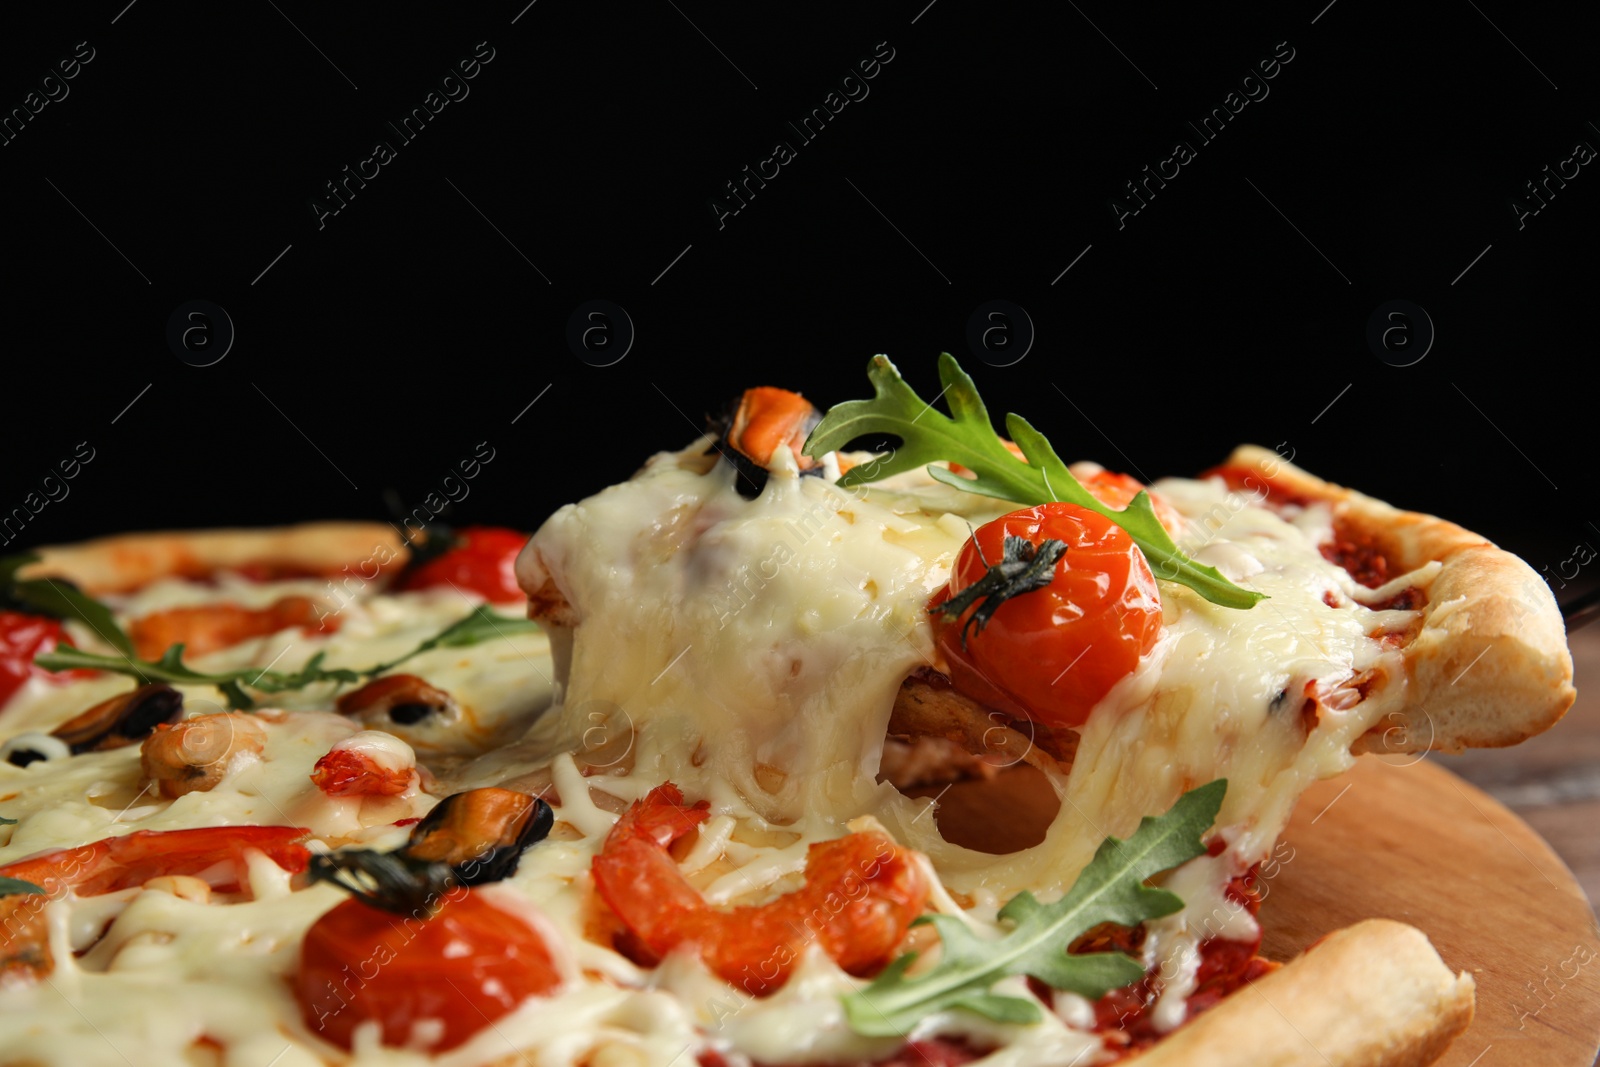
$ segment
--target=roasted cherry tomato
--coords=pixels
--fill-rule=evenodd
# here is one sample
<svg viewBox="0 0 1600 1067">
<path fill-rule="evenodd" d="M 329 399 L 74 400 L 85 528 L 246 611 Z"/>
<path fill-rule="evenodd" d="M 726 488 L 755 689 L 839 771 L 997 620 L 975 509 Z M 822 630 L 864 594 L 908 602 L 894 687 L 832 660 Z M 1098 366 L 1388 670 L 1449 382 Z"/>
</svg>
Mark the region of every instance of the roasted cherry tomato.
<svg viewBox="0 0 1600 1067">
<path fill-rule="evenodd" d="M 1052 503 L 1014 512 L 979 528 L 959 553 L 948 586 L 934 601 L 934 607 L 982 579 L 990 566 L 1004 559 L 1003 538 L 1011 534 L 1036 546 L 1051 538 L 1065 543 L 1066 550 L 1047 586 L 1010 597 L 997 607 L 984 628 L 964 626 L 983 601 L 941 624 L 938 640 L 956 688 L 985 704 L 1055 727 L 1078 727 L 1118 680 L 1130 673 L 1156 640 L 1162 619 L 1155 579 L 1143 555 L 1126 532 L 1106 518 L 1074 504 Z"/>
<path fill-rule="evenodd" d="M 412 1040 L 413 1024 L 431 1020 L 440 1030 L 426 1050 L 436 1052 L 457 1047 L 530 997 L 546 994 L 560 984 L 559 975 L 542 937 L 519 917 L 501 909 L 476 892 L 459 887 L 441 901 L 438 912 L 403 918 L 353 898 L 342 903 L 316 921 L 305 935 L 295 988 L 306 1025 L 329 1042 L 349 1049 L 354 1028 L 372 1019 L 381 1023 L 383 1044 L 401 1046 Z"/>
<path fill-rule="evenodd" d="M 54 649 L 58 642 L 72 643 L 63 634 L 62 625 L 58 620 L 19 612 L 0 611 L 0 708 L 4 705 L 16 691 L 33 676 L 52 677 L 51 673 L 32 665 L 36 654 Z"/>
<path fill-rule="evenodd" d="M 495 604 L 522 600 L 524 596 L 516 581 L 514 570 L 515 560 L 528 539 L 526 534 L 501 527 L 467 527 L 456 531 L 456 546 L 408 571 L 398 584 L 401 590 L 416 590 L 434 586 L 451 585 L 476 592 Z"/>
</svg>

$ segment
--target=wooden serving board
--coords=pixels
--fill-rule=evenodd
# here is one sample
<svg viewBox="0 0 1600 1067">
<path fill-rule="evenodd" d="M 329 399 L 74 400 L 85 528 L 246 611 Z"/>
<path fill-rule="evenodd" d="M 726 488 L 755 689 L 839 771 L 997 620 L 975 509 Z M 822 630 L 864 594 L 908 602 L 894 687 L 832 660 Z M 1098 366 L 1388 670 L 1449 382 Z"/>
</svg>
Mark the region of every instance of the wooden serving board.
<svg viewBox="0 0 1600 1067">
<path fill-rule="evenodd" d="M 1325 933 L 1365 918 L 1382 917 L 1410 923 L 1426 933 L 1449 966 L 1472 973 L 1477 983 L 1477 1017 L 1438 1063 L 1443 1067 L 1590 1067 L 1600 1046 L 1600 936 L 1591 907 L 1568 869 L 1535 832 L 1496 800 L 1432 762 L 1411 757 L 1363 757 L 1351 772 L 1313 787 L 1303 797 L 1279 846 L 1277 875 L 1265 883 L 1263 954 L 1275 959 L 1289 959 Z"/>
<path fill-rule="evenodd" d="M 1443 1067 L 1592 1067 L 1600 1041 L 1600 936 L 1590 904 L 1566 867 L 1535 832 L 1501 804 L 1429 759 L 1367 756 L 1345 775 L 1317 784 L 1304 795 L 1274 855 L 1275 865 L 1263 865 L 1263 955 L 1286 962 L 1323 935 L 1366 918 L 1388 918 L 1412 924 L 1426 933 L 1449 967 L 1472 972 L 1477 985 L 1475 1020 L 1437 1063 Z M 1056 807 L 1043 776 L 1021 767 L 986 786 L 976 782 L 913 790 L 913 794 L 942 797 L 936 817 L 948 837 L 970 836 L 970 845 L 1003 853 L 1038 842 Z"/>
</svg>

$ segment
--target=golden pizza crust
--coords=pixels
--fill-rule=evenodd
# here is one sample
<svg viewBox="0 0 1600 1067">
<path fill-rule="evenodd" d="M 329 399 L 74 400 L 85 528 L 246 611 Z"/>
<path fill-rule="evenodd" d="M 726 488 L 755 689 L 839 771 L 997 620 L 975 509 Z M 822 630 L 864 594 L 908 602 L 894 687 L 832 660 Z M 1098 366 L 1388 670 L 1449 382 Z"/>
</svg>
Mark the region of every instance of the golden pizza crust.
<svg viewBox="0 0 1600 1067">
<path fill-rule="evenodd" d="M 1403 649 L 1408 684 L 1403 705 L 1357 742 L 1352 751 L 1399 753 L 1513 745 L 1547 729 L 1562 717 L 1575 699 L 1572 662 L 1558 605 L 1545 582 L 1521 559 L 1457 525 L 1429 515 L 1397 509 L 1384 502 L 1318 479 L 1259 446 L 1247 445 L 1236 449 L 1223 466 L 1255 473 L 1274 490 L 1294 498 L 1329 503 L 1337 526 L 1373 544 L 1393 565 L 1397 576 L 1437 561 L 1441 567 L 1428 586 L 1419 632 Z"/>
<path fill-rule="evenodd" d="M 364 522 L 323 522 L 264 529 L 220 529 L 119 534 L 71 545 L 39 548 L 40 560 L 21 571 L 22 578 L 57 577 L 71 580 L 89 595 L 128 592 L 167 576 L 204 578 L 217 571 L 266 566 L 289 576 L 335 576 L 345 568 L 365 581 L 403 566 L 410 554 L 398 532 L 389 524 Z"/>
<path fill-rule="evenodd" d="M 1434 1062 L 1473 1019 L 1474 981 L 1468 973 L 1455 974 L 1445 965 L 1422 931 L 1391 920 L 1367 920 L 1331 934 L 1281 969 L 1241 989 L 1132 1060 L 1139 1067 L 1234 1067 L 1244 1061 L 1255 1067 L 1305 1067 L 1324 1063 L 1333 1067 L 1420 1067 Z"/>
</svg>

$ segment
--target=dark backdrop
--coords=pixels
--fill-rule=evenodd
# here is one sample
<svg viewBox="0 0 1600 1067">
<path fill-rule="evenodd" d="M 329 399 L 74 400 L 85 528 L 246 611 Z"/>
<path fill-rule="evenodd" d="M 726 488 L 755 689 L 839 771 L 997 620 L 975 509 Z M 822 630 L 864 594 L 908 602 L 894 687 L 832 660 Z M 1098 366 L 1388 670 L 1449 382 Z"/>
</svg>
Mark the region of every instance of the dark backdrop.
<svg viewBox="0 0 1600 1067">
<path fill-rule="evenodd" d="M 1446 514 L 1522 552 L 1570 596 L 1592 577 L 1573 547 L 1600 543 L 1591 433 L 1592 254 L 1600 192 L 1593 23 L 1560 9 L 1468 0 L 1402 9 L 1368 0 L 1246 6 L 1126 4 L 985 5 L 966 0 L 791 6 L 509 0 L 464 6 L 102 0 L 44 8 L 44 22 L 0 33 L 0 105 L 11 118 L 0 158 L 5 207 L 6 449 L 0 496 L 12 548 L 123 530 L 387 515 L 386 490 L 410 510 L 463 460 L 494 450 L 453 517 L 531 527 L 557 505 L 627 475 L 650 450 L 681 444 L 704 414 L 750 383 L 796 386 L 821 404 L 864 394 L 867 357 L 886 351 L 929 396 L 939 350 L 959 354 L 997 410 L 1020 409 L 1064 453 L 1151 476 L 1202 469 L 1243 439 L 1278 447 L 1307 468 L 1407 506 Z M 612 366 L 628 328 L 612 312 L 586 364 L 567 342 L 568 318 L 590 299 L 624 308 L 636 336 Z M 1034 337 L 1012 312 L 974 355 L 968 319 L 991 299 L 1025 309 Z M 186 342 L 168 341 L 174 312 L 206 300 Z M 748 168 L 771 176 L 739 205 L 725 188 Z M 1368 339 L 1374 312 L 1403 300 L 1386 342 Z M 791 126 L 816 108 L 829 118 L 808 142 Z M 389 126 L 419 107 L 409 142 Z M 370 179 L 328 196 L 347 168 Z M 76 478 L 44 481 L 65 460 Z"/>
</svg>

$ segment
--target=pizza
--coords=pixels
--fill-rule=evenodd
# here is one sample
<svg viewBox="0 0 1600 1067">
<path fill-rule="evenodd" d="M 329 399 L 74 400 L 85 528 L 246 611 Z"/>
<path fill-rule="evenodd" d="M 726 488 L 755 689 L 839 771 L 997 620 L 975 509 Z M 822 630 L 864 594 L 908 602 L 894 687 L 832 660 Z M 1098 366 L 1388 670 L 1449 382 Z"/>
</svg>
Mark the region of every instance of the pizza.
<svg viewBox="0 0 1600 1067">
<path fill-rule="evenodd" d="M 1289 962 L 1261 958 L 1260 886 L 1298 795 L 1362 755 L 1513 744 L 1554 724 L 1574 700 L 1562 622 L 1550 592 L 1524 562 L 1460 527 L 1323 482 L 1267 450 L 1245 446 L 1203 475 L 1143 484 L 1089 462 L 1066 464 L 1033 426 L 1012 415 L 1000 437 L 970 380 L 948 356 L 939 364 L 948 415 L 916 395 L 883 356 L 868 369 L 875 396 L 820 411 L 794 392 L 753 388 L 685 448 L 651 456 L 634 477 L 553 512 L 531 537 L 497 528 L 398 530 L 380 523 L 123 535 L 0 562 L 0 1064 L 564 1065 L 579 1067 L 1151 1064 L 1429 1064 L 1471 1020 L 1474 988 L 1411 926 L 1376 920 L 1335 931 Z"/>
</svg>

